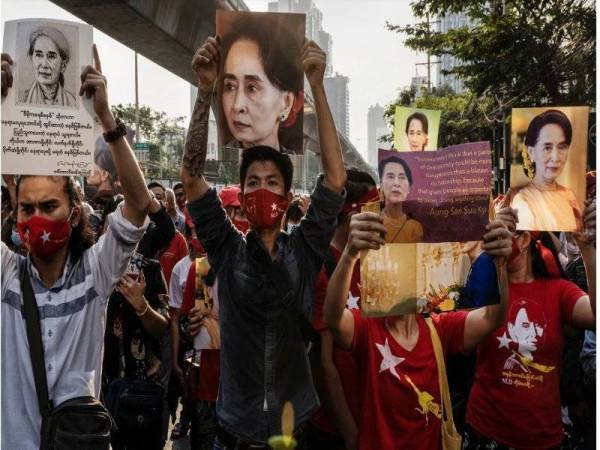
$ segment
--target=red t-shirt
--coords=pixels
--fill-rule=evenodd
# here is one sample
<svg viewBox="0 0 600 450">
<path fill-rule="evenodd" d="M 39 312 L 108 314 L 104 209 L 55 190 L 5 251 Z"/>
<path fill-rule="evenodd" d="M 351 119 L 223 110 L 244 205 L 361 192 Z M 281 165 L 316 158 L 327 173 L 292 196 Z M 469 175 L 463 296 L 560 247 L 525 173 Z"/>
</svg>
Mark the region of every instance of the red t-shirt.
<svg viewBox="0 0 600 450">
<path fill-rule="evenodd" d="M 417 316 L 419 335 L 416 345 L 410 352 L 400 346 L 387 328 L 384 318 L 363 318 L 357 309 L 354 313 L 355 327 L 352 352 L 357 357 L 363 406 L 359 424 L 358 441 L 360 450 L 441 449 L 441 401 L 436 360 L 429 329 L 422 316 Z M 458 311 L 431 316 L 445 354 L 462 352 L 464 343 L 464 326 L 468 311 Z"/>
<path fill-rule="evenodd" d="M 169 286 L 172 271 L 177 262 L 188 255 L 188 247 L 184 236 L 177 230 L 174 236 L 168 246 L 160 256 L 159 261 L 163 271 L 167 285 Z"/>
<path fill-rule="evenodd" d="M 338 371 L 348 406 L 353 417 L 357 423 L 360 411 L 360 388 L 357 369 L 355 360 L 350 352 L 334 347 L 332 359 L 335 366 Z M 328 277 L 324 267 L 318 276 L 315 288 L 315 298 L 313 314 L 313 326 L 318 332 L 328 329 L 324 322 L 323 311 L 328 282 Z M 360 308 L 360 262 L 356 262 L 352 275 L 347 306 L 351 310 Z M 331 419 L 322 405 L 310 421 L 317 427 L 331 434 L 339 434 Z M 338 263 L 342 253 L 331 245 L 330 250 Z"/>
<path fill-rule="evenodd" d="M 563 438 L 560 408 L 559 377 L 563 340 L 562 324 L 571 320 L 573 308 L 578 299 L 585 295 L 575 284 L 563 279 L 537 279 L 530 283 L 511 283 L 509 290 L 509 304 L 506 324 L 493 333 L 479 346 L 476 371 L 467 411 L 467 420 L 477 432 L 504 445 L 521 449 L 540 449 L 559 445 Z"/>
<path fill-rule="evenodd" d="M 212 402 L 216 401 L 218 393 L 220 370 L 220 350 L 216 349 L 202 349 L 200 355 L 200 374 L 199 383 L 197 391 L 197 401 L 208 401 Z M 183 291 L 183 300 L 181 309 L 182 313 L 188 313 L 195 305 L 196 280 L 195 271 L 196 264 L 192 261 Z"/>
</svg>

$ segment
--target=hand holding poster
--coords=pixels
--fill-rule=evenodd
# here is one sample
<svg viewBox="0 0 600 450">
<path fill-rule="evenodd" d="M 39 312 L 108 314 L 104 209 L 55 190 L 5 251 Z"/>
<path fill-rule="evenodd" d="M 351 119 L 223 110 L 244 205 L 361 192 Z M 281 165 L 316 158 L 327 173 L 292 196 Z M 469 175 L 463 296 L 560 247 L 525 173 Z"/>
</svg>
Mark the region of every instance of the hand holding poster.
<svg viewBox="0 0 600 450">
<path fill-rule="evenodd" d="M 433 152 L 410 152 L 402 153 L 386 150 L 379 150 L 379 173 L 384 207 L 383 212 L 384 224 L 388 230 L 386 241 L 390 243 L 431 242 L 448 242 L 480 239 L 484 232 L 489 216 L 489 201 L 491 181 L 491 150 L 488 142 L 479 142 L 453 146 Z"/>
<path fill-rule="evenodd" d="M 217 88 L 220 131 L 220 142 L 231 148 L 245 148 L 252 145 L 266 145 L 292 153 L 302 154 L 303 133 L 304 77 L 301 60 L 301 51 L 305 34 L 305 14 L 255 13 L 217 10 L 217 35 L 221 38 L 219 76 L 217 82 Z"/>
<path fill-rule="evenodd" d="M 510 206 L 518 210 L 519 221 L 516 227 L 520 230 L 555 231 L 571 232 L 582 229 L 582 221 L 581 217 L 585 195 L 585 175 L 587 156 L 587 136 L 589 107 L 553 107 L 551 108 L 518 108 L 512 110 L 511 140 L 512 154 L 510 185 L 514 195 Z"/>
<path fill-rule="evenodd" d="M 13 60 L 12 68 L 14 79 L 13 88 L 8 90 L 8 95 L 2 99 L 2 173 L 41 175 L 66 175 L 87 174 L 92 166 L 92 152 L 94 144 L 94 121 L 91 101 L 79 97 L 81 68 L 92 64 L 92 27 L 83 24 L 45 19 L 5 22 L 4 52 L 10 54 Z"/>
<path fill-rule="evenodd" d="M 463 242 L 404 244 L 388 244 L 376 251 L 371 250 L 361 256 L 361 308 L 366 316 L 384 316 L 445 311 L 457 309 L 478 307 L 499 302 L 498 278 L 495 264 L 492 258 L 482 251 L 481 241 Z"/>
<path fill-rule="evenodd" d="M 402 152 L 407 151 L 433 151 L 438 149 L 438 139 L 441 111 L 420 109 L 404 107 L 396 107 L 394 126 L 394 145 L 395 149 Z"/>
</svg>

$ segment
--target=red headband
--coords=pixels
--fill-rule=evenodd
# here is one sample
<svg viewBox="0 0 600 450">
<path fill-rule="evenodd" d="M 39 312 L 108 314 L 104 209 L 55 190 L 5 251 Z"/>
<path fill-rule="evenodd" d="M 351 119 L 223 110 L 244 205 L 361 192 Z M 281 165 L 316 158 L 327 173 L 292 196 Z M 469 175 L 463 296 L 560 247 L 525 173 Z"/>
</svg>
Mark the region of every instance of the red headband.
<svg viewBox="0 0 600 450">
<path fill-rule="evenodd" d="M 530 235 L 535 241 L 536 248 L 543 261 L 546 268 L 549 274 L 553 278 L 561 278 L 561 273 L 553 254 L 552 254 L 551 250 L 546 247 L 542 244 L 540 238 L 542 234 L 538 231 L 530 231 Z"/>
<path fill-rule="evenodd" d="M 342 210 L 342 213 L 347 215 L 351 212 L 360 212 L 361 208 L 366 204 L 375 201 L 379 201 L 380 200 L 378 189 L 374 187 L 361 196 L 357 201 L 350 203 L 345 203 Z"/>
</svg>

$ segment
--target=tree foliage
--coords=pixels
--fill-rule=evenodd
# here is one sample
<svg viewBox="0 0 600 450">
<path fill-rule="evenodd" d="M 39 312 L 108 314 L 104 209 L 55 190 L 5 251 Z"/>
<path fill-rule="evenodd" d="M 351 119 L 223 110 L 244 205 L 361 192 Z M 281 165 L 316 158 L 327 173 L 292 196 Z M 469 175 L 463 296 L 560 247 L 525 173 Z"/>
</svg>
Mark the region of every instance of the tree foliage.
<svg viewBox="0 0 600 450">
<path fill-rule="evenodd" d="M 494 98 L 496 118 L 510 107 L 546 105 L 595 105 L 596 86 L 595 35 L 595 3 L 591 0 L 415 0 L 411 5 L 414 15 L 421 23 L 406 26 L 387 24 L 388 28 L 405 36 L 405 45 L 413 50 L 429 52 L 434 56 L 452 55 L 460 60 L 460 65 L 445 73 L 451 73 L 462 79 L 465 85 L 478 97 L 483 96 Z M 424 20 L 462 11 L 472 20 L 472 26 L 441 32 L 434 31 L 434 26 L 427 26 Z"/>
<path fill-rule="evenodd" d="M 177 117 L 170 117 L 164 112 L 156 111 L 147 106 L 139 106 L 139 140 L 149 142 L 149 156 L 150 162 L 147 166 L 147 175 L 157 179 L 162 174 L 162 178 L 179 178 L 179 166 L 183 152 L 185 129 L 181 124 L 185 118 L 183 116 Z M 120 119 L 131 129 L 135 129 L 136 123 L 136 110 L 134 104 L 118 104 L 112 106 L 112 111 L 115 116 Z"/>
<path fill-rule="evenodd" d="M 490 97 L 482 96 L 477 96 L 468 90 L 457 95 L 447 85 L 440 88 L 433 88 L 430 93 L 424 88 L 418 96 L 415 88 L 407 88 L 401 92 L 397 101 L 387 106 L 384 113 L 384 117 L 394 130 L 394 118 L 396 106 L 414 107 L 423 109 L 442 110 L 439 132 L 438 147 L 442 147 L 469 142 L 473 142 L 492 139 L 492 122 L 491 115 L 494 109 L 494 102 Z M 393 142 L 393 133 L 383 138 L 387 142 Z"/>
</svg>

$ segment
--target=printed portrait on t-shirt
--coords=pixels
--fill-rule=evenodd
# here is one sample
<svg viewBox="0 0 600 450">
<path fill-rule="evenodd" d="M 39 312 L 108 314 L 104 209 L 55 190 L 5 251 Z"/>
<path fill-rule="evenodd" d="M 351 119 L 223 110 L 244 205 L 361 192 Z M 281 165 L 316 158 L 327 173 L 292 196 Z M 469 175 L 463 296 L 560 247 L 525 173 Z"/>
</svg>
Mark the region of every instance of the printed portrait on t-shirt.
<svg viewBox="0 0 600 450">
<path fill-rule="evenodd" d="M 530 300 L 520 300 L 512 304 L 509 309 L 506 329 L 502 335 L 497 337 L 499 350 L 505 349 L 509 351 L 504 367 L 507 375 L 517 385 L 520 379 L 518 376 L 513 380 L 514 373 L 523 373 L 539 375 L 554 370 L 554 366 L 545 365 L 536 360 L 536 354 L 544 345 L 547 322 L 542 305 Z"/>
</svg>

